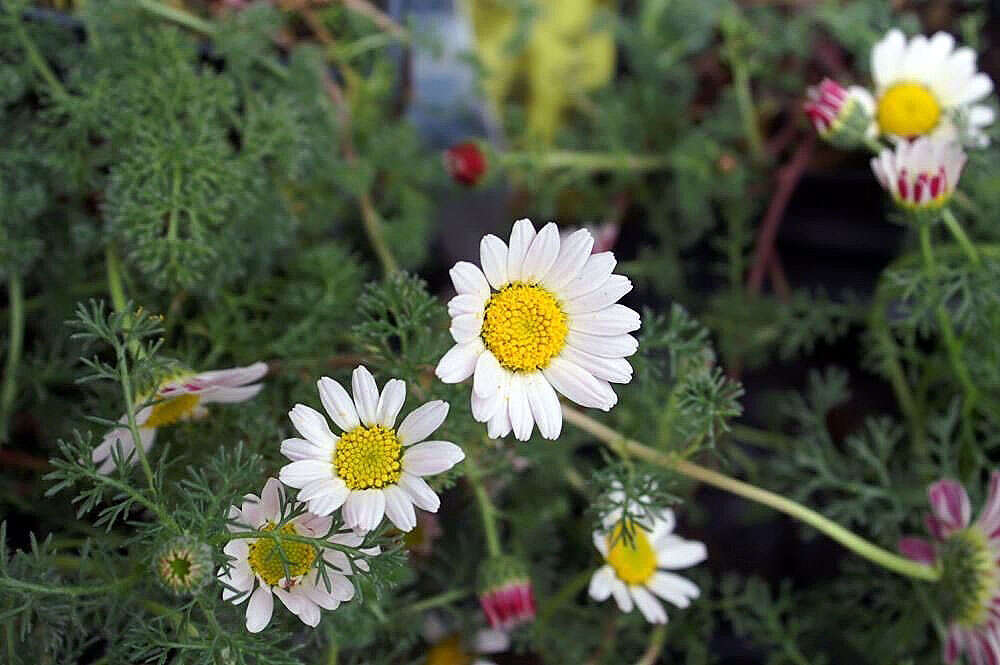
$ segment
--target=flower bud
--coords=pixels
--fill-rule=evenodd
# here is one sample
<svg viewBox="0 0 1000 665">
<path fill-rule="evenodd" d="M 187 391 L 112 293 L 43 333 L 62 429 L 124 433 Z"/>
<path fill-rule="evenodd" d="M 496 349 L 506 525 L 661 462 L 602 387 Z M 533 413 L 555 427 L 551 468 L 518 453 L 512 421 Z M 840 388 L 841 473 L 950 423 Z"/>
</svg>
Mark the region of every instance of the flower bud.
<svg viewBox="0 0 1000 665">
<path fill-rule="evenodd" d="M 476 142 L 467 141 L 455 145 L 445 151 L 443 157 L 446 170 L 457 183 L 468 186 L 474 186 L 479 183 L 486 170 L 487 165 L 485 156 Z"/>
<path fill-rule="evenodd" d="M 157 579 L 161 586 L 174 595 L 187 595 L 195 592 L 209 580 L 212 569 L 212 551 L 209 546 L 188 536 L 183 536 L 167 542 L 155 556 L 154 567 Z"/>
<path fill-rule="evenodd" d="M 930 212 L 935 214 L 948 202 L 955 191 L 966 160 L 966 155 L 957 143 L 943 138 L 922 137 L 912 142 L 901 141 L 892 149 L 886 148 L 876 157 L 871 160 L 872 169 L 879 182 L 898 206 L 911 213 L 921 213 Z"/>
<path fill-rule="evenodd" d="M 484 613 L 492 628 L 506 631 L 522 624 L 532 622 L 536 614 L 536 606 L 532 583 L 526 565 L 520 560 L 512 556 L 500 555 L 488 559 L 481 565 L 479 573 L 479 600 Z"/>
<path fill-rule="evenodd" d="M 877 136 L 877 127 L 874 121 L 874 100 L 868 92 L 856 86 L 846 89 L 832 79 L 825 79 L 817 86 L 811 87 L 807 92 L 808 100 L 804 105 L 805 112 L 822 138 L 832 144 L 845 149 L 852 149 L 864 145 L 866 141 Z"/>
</svg>

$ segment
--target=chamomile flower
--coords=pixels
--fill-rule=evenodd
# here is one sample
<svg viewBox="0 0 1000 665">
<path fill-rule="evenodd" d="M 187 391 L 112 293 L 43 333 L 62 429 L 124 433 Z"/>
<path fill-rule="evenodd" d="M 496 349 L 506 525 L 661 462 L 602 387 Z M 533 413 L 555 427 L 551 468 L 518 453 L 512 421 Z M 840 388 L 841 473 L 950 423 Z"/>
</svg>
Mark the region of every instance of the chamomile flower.
<svg viewBox="0 0 1000 665">
<path fill-rule="evenodd" d="M 397 428 L 395 422 L 405 400 L 406 383 L 396 379 L 388 381 L 381 393 L 371 373 L 360 365 L 352 375 L 353 399 L 341 385 L 331 378 L 323 377 L 318 382 L 321 401 L 329 416 L 342 431 L 339 436 L 333 435 L 323 414 L 299 403 L 288 414 L 301 437 L 284 440 L 280 450 L 292 462 L 281 469 L 279 476 L 285 484 L 300 489 L 297 499 L 308 503 L 310 510 L 319 515 L 328 515 L 343 505 L 343 518 L 349 527 L 368 531 L 377 527 L 385 514 L 400 531 L 409 532 L 416 524 L 414 506 L 435 513 L 440 505 L 440 499 L 422 478 L 446 471 L 466 457 L 460 447 L 448 441 L 424 441 L 446 420 L 448 403 L 437 400 L 426 403 L 409 414 Z"/>
<path fill-rule="evenodd" d="M 886 148 L 876 157 L 871 160 L 872 169 L 880 183 L 890 194 L 897 205 L 911 212 L 936 211 L 946 204 L 954 193 L 966 160 L 966 155 L 957 143 L 944 137 L 923 137 L 911 142 L 901 141 L 892 149 Z"/>
<path fill-rule="evenodd" d="M 212 403 L 234 403 L 246 401 L 254 397 L 264 385 L 255 382 L 267 374 L 267 363 L 259 362 L 248 366 L 199 373 L 183 372 L 163 379 L 153 395 L 139 395 L 136 404 L 152 403 L 139 409 L 135 415 L 140 441 L 144 451 L 149 451 L 155 440 L 157 429 L 183 421 L 202 418 L 209 414 L 204 405 Z M 118 420 L 123 425 L 110 430 L 92 452 L 92 459 L 98 466 L 99 472 L 107 474 L 117 467 L 112 449 L 118 449 L 120 457 L 130 463 L 136 462 L 135 443 L 129 431 L 127 414 Z"/>
<path fill-rule="evenodd" d="M 471 640 L 465 639 L 453 624 L 436 612 L 431 612 L 425 617 L 422 634 L 424 638 L 430 645 L 426 655 L 426 665 L 493 665 L 492 661 L 481 657 L 506 651 L 511 647 L 509 634 L 501 630 L 484 628 L 477 631 Z"/>
<path fill-rule="evenodd" d="M 471 404 L 476 421 L 487 423 L 489 437 L 498 438 L 513 432 L 518 440 L 528 440 L 536 423 L 543 438 L 557 439 L 562 428 L 562 412 L 557 392 L 583 406 L 609 410 L 618 400 L 610 383 L 629 383 L 633 370 L 625 358 L 637 351 L 637 340 L 629 334 L 641 327 L 638 313 L 616 302 L 633 288 L 629 278 L 611 274 L 617 262 L 611 252 L 590 254 L 595 241 L 589 230 L 579 230 L 561 242 L 557 226 L 550 222 L 537 233 L 529 219 L 515 222 L 509 244 L 490 234 L 482 239 L 480 248 L 482 269 L 468 262 L 458 262 L 450 273 L 458 295 L 447 304 L 452 318 L 451 334 L 457 344 L 440 359 L 435 373 L 445 383 L 456 383 L 473 376 Z"/>
<path fill-rule="evenodd" d="M 235 538 L 226 544 L 224 551 L 230 558 L 230 565 L 218 570 L 218 578 L 225 586 L 222 599 L 239 605 L 249 598 L 246 614 L 246 628 L 253 633 L 260 632 L 268 625 L 272 617 L 275 596 L 308 626 L 315 627 L 320 619 L 320 609 L 335 610 L 340 604 L 354 598 L 354 586 L 346 577 L 352 573 L 351 563 L 342 551 L 324 548 L 321 553 L 313 544 L 296 541 L 284 541 L 279 548 L 274 538 Z M 247 495 L 241 507 L 232 506 L 229 512 L 230 532 L 279 530 L 282 535 L 324 538 L 329 542 L 356 548 L 362 544 L 363 535 L 353 531 L 344 531 L 330 535 L 332 518 L 304 512 L 289 520 L 284 520 L 282 515 L 296 512 L 302 504 L 291 505 L 291 510 L 283 513 L 284 491 L 277 479 L 269 478 L 259 496 Z M 317 560 L 320 555 L 328 565 L 321 574 L 317 565 Z M 379 547 L 358 550 L 367 555 L 378 555 Z M 364 571 L 369 567 L 362 559 L 353 564 Z"/>
<path fill-rule="evenodd" d="M 892 29 L 872 49 L 872 72 L 875 85 L 875 117 L 882 134 L 903 138 L 912 138 L 933 134 L 942 134 L 955 139 L 960 129 L 972 143 L 984 146 L 989 142 L 982 130 L 994 122 L 994 112 L 990 107 L 978 104 L 993 91 L 993 83 L 987 75 L 977 71 L 975 51 L 968 47 L 956 48 L 955 40 L 949 33 L 939 32 L 928 38 L 920 34 L 908 40 L 899 29 Z"/>
<path fill-rule="evenodd" d="M 842 87 L 839 83 L 825 78 L 819 85 L 809 88 L 804 109 L 819 135 L 825 140 L 846 148 L 853 148 L 877 137 L 878 129 L 874 121 L 874 101 L 868 92 L 858 86 Z"/>
<path fill-rule="evenodd" d="M 667 623 L 667 614 L 657 597 L 685 609 L 700 593 L 699 588 L 689 580 L 669 571 L 693 566 L 706 559 L 706 549 L 702 543 L 683 539 L 672 533 L 675 523 L 673 512 L 668 509 L 661 512 L 648 530 L 636 521 L 632 521 L 633 543 L 628 543 L 622 532 L 623 525 L 620 521 L 607 530 L 595 531 L 593 535 L 594 545 L 607 562 L 597 570 L 590 581 L 589 594 L 594 600 L 603 601 L 613 595 L 621 611 L 629 614 L 636 605 L 649 623 Z"/>
</svg>

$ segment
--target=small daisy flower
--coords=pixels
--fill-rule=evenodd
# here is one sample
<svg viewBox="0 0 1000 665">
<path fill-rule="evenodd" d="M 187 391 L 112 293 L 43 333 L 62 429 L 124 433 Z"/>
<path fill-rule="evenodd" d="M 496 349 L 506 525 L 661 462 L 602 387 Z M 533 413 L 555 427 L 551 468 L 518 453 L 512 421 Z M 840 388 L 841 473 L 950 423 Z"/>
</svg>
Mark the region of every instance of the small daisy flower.
<svg viewBox="0 0 1000 665">
<path fill-rule="evenodd" d="M 191 594 L 208 581 L 212 567 L 212 549 L 207 545 L 187 536 L 183 536 L 170 541 L 156 554 L 153 566 L 160 584 L 169 591 L 177 595 Z"/>
<path fill-rule="evenodd" d="M 343 602 L 351 600 L 355 594 L 354 586 L 346 577 L 352 573 L 351 563 L 345 553 L 332 549 L 323 549 L 322 556 L 327 565 L 322 575 L 316 565 L 319 552 L 313 544 L 299 542 L 283 542 L 280 550 L 272 538 L 239 538 L 228 541 L 223 551 L 231 558 L 229 567 L 220 568 L 217 577 L 226 587 L 222 594 L 223 600 L 240 604 L 249 598 L 246 614 L 246 629 L 254 634 L 263 630 L 272 619 L 274 595 L 308 626 L 315 627 L 320 619 L 320 609 L 334 610 Z M 260 496 L 247 495 L 241 507 L 231 506 L 228 517 L 230 532 L 280 530 L 280 534 L 324 538 L 329 542 L 356 548 L 362 544 L 363 535 L 353 531 L 344 531 L 329 535 L 333 519 L 305 512 L 283 523 L 284 490 L 277 479 L 269 478 Z M 379 547 L 358 550 L 369 556 L 378 555 Z M 362 570 L 368 570 L 367 562 L 358 559 L 353 565 Z M 290 513 L 301 509 L 301 504 L 293 504 Z"/>
<path fill-rule="evenodd" d="M 494 665 L 491 661 L 480 656 L 504 652 L 510 648 L 510 639 L 507 633 L 500 630 L 490 629 L 479 629 L 471 641 L 464 640 L 462 635 L 446 622 L 436 613 L 429 613 L 424 620 L 423 637 L 431 645 L 426 654 L 426 665 Z"/>
<path fill-rule="evenodd" d="M 910 211 L 938 210 L 948 202 L 956 189 L 961 173 L 966 161 L 966 155 L 956 142 L 942 138 L 924 137 L 911 142 L 901 141 L 893 148 L 887 148 L 871 160 L 871 166 L 878 181 L 890 194 L 898 205 Z"/>
<path fill-rule="evenodd" d="M 144 451 L 148 452 L 154 443 L 157 429 L 183 421 L 203 418 L 209 413 L 204 405 L 212 403 L 234 403 L 246 401 L 254 397 L 264 385 L 255 382 L 267 374 L 267 363 L 259 362 L 249 366 L 198 373 L 181 373 L 162 380 L 154 395 L 140 395 L 136 401 L 139 405 L 148 402 L 154 403 L 140 408 L 135 415 L 140 441 Z M 122 426 L 110 430 L 92 452 L 92 458 L 100 473 L 109 474 L 116 468 L 115 456 L 111 453 L 114 447 L 118 450 L 121 458 L 131 464 L 136 461 L 135 444 L 129 430 L 127 414 L 118 419 Z"/>
<path fill-rule="evenodd" d="M 852 86 L 846 89 L 836 82 L 825 78 L 818 86 L 811 87 L 807 92 L 808 101 L 804 105 L 804 110 L 820 136 L 831 143 L 848 148 L 858 147 L 866 141 L 877 137 L 878 129 L 874 121 L 874 102 L 869 93 L 859 86 Z"/>
<path fill-rule="evenodd" d="M 909 558 L 922 563 L 942 567 L 942 578 L 938 585 L 938 599 L 950 622 L 943 654 L 946 664 L 955 663 L 964 652 L 972 665 L 994 665 L 1000 661 L 1000 471 L 991 474 L 988 497 L 976 521 L 971 521 L 971 503 L 965 490 L 956 480 L 944 479 L 931 485 L 928 493 L 932 512 L 925 520 L 933 541 L 916 538 L 903 538 L 899 544 L 900 551 Z"/>
<path fill-rule="evenodd" d="M 490 558 L 483 562 L 479 572 L 479 599 L 481 607 L 492 628 L 509 631 L 520 625 L 534 621 L 537 611 L 532 582 L 526 565 L 518 558 L 507 555 L 498 555 Z"/>
<path fill-rule="evenodd" d="M 956 48 L 955 39 L 949 34 L 940 31 L 929 38 L 919 34 L 908 41 L 900 30 L 892 29 L 872 49 L 872 72 L 876 89 L 875 114 L 881 133 L 902 138 L 909 138 L 940 133 L 955 139 L 957 126 L 963 123 L 970 139 L 981 147 L 989 143 L 982 130 L 994 122 L 994 112 L 990 107 L 977 104 L 992 92 L 993 84 L 988 76 L 977 71 L 975 51 L 967 47 Z"/>
<path fill-rule="evenodd" d="M 397 428 L 395 422 L 405 400 L 406 383 L 396 378 L 388 381 L 381 393 L 371 373 L 360 365 L 352 375 L 353 399 L 341 385 L 331 378 L 323 377 L 317 383 L 325 411 L 343 432 L 339 437 L 332 433 L 324 416 L 308 406 L 297 404 L 288 415 L 302 438 L 285 439 L 280 450 L 292 462 L 281 469 L 279 476 L 285 484 L 300 489 L 298 500 L 307 502 L 311 511 L 319 515 L 328 515 L 343 505 L 343 518 L 349 527 L 368 531 L 377 527 L 385 514 L 400 531 L 408 532 L 416 526 L 414 506 L 435 513 L 440 505 L 440 499 L 422 478 L 449 470 L 466 457 L 460 447 L 448 441 L 424 441 L 445 421 L 449 404 L 439 400 L 429 402 L 411 412 Z"/>
<path fill-rule="evenodd" d="M 611 252 L 591 254 L 594 238 L 588 229 L 579 230 L 561 242 L 556 224 L 550 223 L 537 232 L 528 219 L 515 222 L 509 244 L 490 234 L 480 242 L 482 269 L 468 262 L 458 262 L 450 273 L 458 295 L 447 304 L 452 320 L 450 332 L 457 344 L 440 359 L 435 372 L 444 383 L 456 383 L 473 376 L 472 411 L 477 421 L 486 423 L 490 438 L 501 438 L 513 431 L 518 440 L 528 440 L 536 423 L 543 438 L 558 439 L 563 422 L 557 392 L 582 406 L 610 410 L 618 400 L 610 383 L 629 383 L 633 370 L 625 358 L 637 351 L 637 340 L 629 334 L 640 327 L 640 317 L 636 312 L 616 302 L 633 288 L 629 278 L 611 274 L 617 262 Z"/>
<path fill-rule="evenodd" d="M 621 521 L 606 531 L 595 531 L 593 535 L 594 545 L 607 562 L 597 570 L 590 581 L 589 593 L 592 598 L 600 602 L 613 595 L 621 611 L 629 614 L 635 604 L 649 623 L 667 623 L 667 614 L 656 596 L 681 608 L 686 608 L 700 593 L 699 588 L 688 579 L 668 571 L 691 567 L 705 560 L 707 551 L 702 543 L 683 539 L 672 533 L 675 523 L 673 512 L 668 509 L 663 511 L 657 519 L 653 520 L 651 529 L 647 530 L 637 522 L 633 521 L 634 541 L 630 547 L 623 535 Z"/>
</svg>

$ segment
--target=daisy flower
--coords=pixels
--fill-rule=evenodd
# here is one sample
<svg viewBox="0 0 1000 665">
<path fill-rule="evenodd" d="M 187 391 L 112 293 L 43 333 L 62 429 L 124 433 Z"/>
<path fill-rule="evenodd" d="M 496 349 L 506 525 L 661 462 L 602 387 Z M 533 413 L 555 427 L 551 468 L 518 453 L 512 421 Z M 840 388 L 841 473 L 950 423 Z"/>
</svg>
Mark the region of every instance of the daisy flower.
<svg viewBox="0 0 1000 665">
<path fill-rule="evenodd" d="M 479 569 L 478 594 L 481 608 L 492 628 L 508 631 L 523 624 L 533 622 L 537 611 L 532 582 L 527 566 L 518 558 L 508 555 L 498 555 L 485 560 Z"/>
<path fill-rule="evenodd" d="M 589 230 L 579 230 L 561 242 L 557 226 L 551 222 L 537 232 L 528 219 L 515 222 L 508 245 L 495 235 L 484 236 L 480 246 L 482 269 L 468 262 L 458 262 L 449 272 L 458 295 L 447 304 L 452 320 L 450 331 L 457 344 L 440 359 L 435 372 L 444 383 L 456 383 L 473 376 L 472 411 L 477 421 L 487 423 L 490 438 L 504 437 L 513 431 L 518 440 L 528 440 L 536 423 L 543 437 L 556 440 L 561 432 L 562 412 L 556 392 L 583 406 L 609 410 L 618 400 L 610 383 L 629 383 L 633 370 L 625 358 L 637 351 L 637 340 L 628 334 L 640 328 L 640 317 L 636 312 L 616 302 L 633 288 L 629 278 L 611 274 L 617 263 L 611 251 L 591 255 L 594 239 Z"/>
<path fill-rule="evenodd" d="M 991 93 L 994 85 L 988 76 L 977 71 L 975 51 L 967 47 L 956 48 L 955 39 L 949 34 L 940 31 L 929 38 L 919 35 L 907 40 L 899 29 L 892 29 L 872 49 L 872 72 L 876 90 L 874 102 L 876 119 L 882 133 L 907 139 L 939 132 L 955 138 L 957 128 L 963 125 L 970 139 L 981 147 L 989 143 L 982 130 L 994 122 L 994 112 L 990 107 L 977 104 Z"/>
<path fill-rule="evenodd" d="M 600 602 L 613 595 L 621 611 L 629 613 L 635 604 L 649 623 L 667 623 L 667 614 L 657 597 L 685 609 L 700 593 L 699 588 L 688 579 L 668 571 L 691 567 L 706 559 L 706 549 L 702 543 L 683 539 L 672 533 L 675 523 L 673 512 L 667 508 L 654 520 L 649 531 L 637 521 L 632 521 L 634 540 L 630 547 L 622 533 L 622 523 L 618 522 L 606 531 L 595 531 L 593 535 L 594 545 L 607 562 L 597 570 L 590 581 L 589 593 L 592 598 Z"/>
<path fill-rule="evenodd" d="M 322 556 L 327 565 L 322 575 L 316 564 L 320 554 L 315 545 L 301 542 L 283 542 L 279 551 L 276 541 L 270 538 L 239 538 L 228 541 L 223 551 L 230 557 L 230 565 L 219 569 L 217 577 L 227 587 L 223 590 L 222 599 L 238 605 L 249 598 L 246 614 L 246 629 L 254 634 L 264 629 L 271 620 L 275 596 L 308 626 L 315 627 L 320 620 L 320 609 L 336 610 L 340 603 L 353 599 L 355 586 L 346 578 L 352 573 L 351 563 L 344 552 L 332 549 L 323 549 Z M 343 531 L 330 535 L 332 519 L 305 512 L 290 520 L 283 520 L 284 491 L 277 479 L 269 478 L 259 496 L 247 494 L 241 508 L 231 506 L 228 517 L 230 532 L 280 530 L 280 534 L 324 538 L 329 542 L 356 548 L 363 542 L 363 535 L 353 531 Z M 379 547 L 358 550 L 367 555 L 378 555 Z M 368 570 L 367 563 L 360 559 L 353 564 L 361 570 Z M 296 512 L 302 505 L 295 503 L 286 514 Z"/>
<path fill-rule="evenodd" d="M 449 404 L 439 400 L 429 402 L 412 411 L 397 428 L 395 422 L 405 400 L 406 383 L 397 379 L 389 380 L 380 394 L 372 374 L 361 365 L 352 374 L 353 399 L 341 385 L 331 378 L 323 377 L 318 382 L 320 397 L 327 414 L 342 431 L 339 436 L 333 435 L 323 414 L 299 403 L 288 413 L 293 425 L 303 438 L 286 439 L 281 446 L 281 452 L 292 461 L 280 470 L 279 477 L 285 484 L 299 489 L 298 500 L 307 502 L 311 511 L 319 515 L 328 515 L 343 505 L 343 518 L 349 527 L 368 531 L 378 526 L 385 514 L 400 531 L 408 532 L 416 526 L 414 506 L 435 513 L 441 501 L 422 477 L 446 472 L 465 457 L 460 447 L 448 441 L 424 441 L 445 421 Z"/>
<path fill-rule="evenodd" d="M 831 143 L 849 148 L 855 147 L 877 137 L 878 129 L 874 121 L 874 101 L 866 90 L 857 86 L 843 87 L 838 83 L 830 79 L 825 79 L 817 86 L 810 87 L 807 92 L 808 99 L 804 105 L 804 110 L 820 136 Z"/>
<path fill-rule="evenodd" d="M 871 166 L 878 181 L 890 194 L 898 205 L 910 211 L 937 210 L 946 204 L 954 193 L 966 160 L 966 155 L 957 143 L 942 137 L 923 137 L 911 142 L 900 141 L 893 149 L 887 148 L 871 160 Z"/>
<path fill-rule="evenodd" d="M 135 402 L 149 405 L 139 408 L 134 417 L 143 451 L 149 451 L 155 440 L 157 429 L 183 421 L 202 418 L 209 414 L 204 405 L 212 403 L 235 403 L 249 400 L 261 390 L 264 384 L 254 383 L 267 373 L 267 363 L 259 362 L 248 366 L 199 373 L 187 372 L 174 375 L 160 382 L 159 386 L 152 395 L 140 395 Z M 100 473 L 109 474 L 116 468 L 114 449 L 130 464 L 135 461 L 135 443 L 128 427 L 128 417 L 124 414 L 119 420 L 122 426 L 114 428 L 105 435 L 102 441 L 92 452 L 92 458 Z"/>
<path fill-rule="evenodd" d="M 494 629 L 479 629 L 472 640 L 464 640 L 462 635 L 445 621 L 439 614 L 431 612 L 426 616 L 423 628 L 423 637 L 431 645 L 426 654 L 426 665 L 494 665 L 491 661 L 480 656 L 504 652 L 510 648 L 510 639 L 508 633 Z"/>
<path fill-rule="evenodd" d="M 902 539 L 899 544 L 900 551 L 909 558 L 922 563 L 941 566 L 942 576 L 939 585 L 939 599 L 950 621 L 943 653 L 945 663 L 954 664 L 964 652 L 972 665 L 994 665 L 1000 661 L 1000 471 L 991 474 L 988 497 L 977 519 L 972 523 L 970 500 L 964 488 L 955 480 L 943 479 L 931 485 L 928 492 L 931 512 L 925 520 L 933 541 L 910 537 Z"/>
</svg>

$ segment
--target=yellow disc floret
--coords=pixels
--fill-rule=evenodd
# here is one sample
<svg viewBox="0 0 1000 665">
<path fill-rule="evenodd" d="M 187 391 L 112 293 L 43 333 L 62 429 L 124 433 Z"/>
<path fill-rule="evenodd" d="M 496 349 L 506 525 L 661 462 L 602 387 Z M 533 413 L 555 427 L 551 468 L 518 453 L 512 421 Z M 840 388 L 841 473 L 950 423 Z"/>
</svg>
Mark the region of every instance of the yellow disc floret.
<svg viewBox="0 0 1000 665">
<path fill-rule="evenodd" d="M 563 349 L 568 331 L 567 318 L 552 293 L 537 285 L 518 282 L 513 282 L 491 296 L 486 305 L 481 336 L 485 345 L 494 355 L 503 367 L 512 371 L 533 371 L 544 368 Z"/>
<path fill-rule="evenodd" d="M 936 98 L 925 86 L 915 83 L 898 83 L 887 89 L 878 101 L 877 116 L 878 124 L 884 133 L 905 137 L 912 137 L 926 134 L 935 128 L 939 122 L 942 110 Z"/>
<path fill-rule="evenodd" d="M 640 528 L 633 529 L 634 536 L 630 544 L 622 533 L 622 526 L 620 522 L 607 537 L 608 553 L 606 558 L 608 563 L 615 571 L 618 578 L 628 584 L 643 584 L 657 571 L 657 558 L 646 533 Z"/>
<path fill-rule="evenodd" d="M 200 400 L 198 395 L 187 393 L 174 398 L 166 399 L 155 404 L 149 417 L 141 426 L 150 428 L 167 426 L 190 417 L 197 408 Z"/>
<path fill-rule="evenodd" d="M 336 448 L 333 461 L 338 476 L 343 479 L 349 489 L 358 490 L 384 487 L 396 483 L 401 475 L 401 458 L 402 448 L 397 435 L 393 429 L 380 425 L 368 427 L 362 425 L 341 436 Z"/>
<path fill-rule="evenodd" d="M 253 542 L 249 547 L 248 562 L 252 570 L 268 585 L 273 586 L 286 577 L 290 580 L 300 577 L 308 572 L 316 558 L 316 549 L 308 543 L 283 541 L 279 552 L 275 539 L 262 538 Z M 298 535 L 294 524 L 285 524 L 279 532 L 284 535 Z M 277 526 L 270 522 L 258 530 L 262 531 L 273 531 Z M 283 562 L 282 551 L 285 557 Z"/>
<path fill-rule="evenodd" d="M 426 661 L 427 665 L 468 665 L 472 662 L 472 658 L 464 648 L 458 635 L 452 635 L 432 646 L 428 651 Z"/>
</svg>

